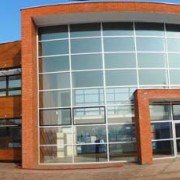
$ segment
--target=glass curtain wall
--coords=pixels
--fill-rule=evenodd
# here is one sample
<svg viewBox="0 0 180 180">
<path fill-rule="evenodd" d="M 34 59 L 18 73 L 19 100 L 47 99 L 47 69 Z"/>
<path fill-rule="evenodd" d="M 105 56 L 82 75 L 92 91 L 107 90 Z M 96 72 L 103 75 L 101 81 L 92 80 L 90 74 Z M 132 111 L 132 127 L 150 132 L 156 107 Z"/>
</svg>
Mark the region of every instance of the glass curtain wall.
<svg viewBox="0 0 180 180">
<path fill-rule="evenodd" d="M 70 163 L 79 163 L 125 161 L 129 161 L 136 160 L 136 144 L 134 122 L 134 110 L 133 93 L 138 88 L 178 88 L 180 83 L 176 77 L 180 75 L 180 64 L 178 60 L 180 53 L 177 46 L 180 46 L 180 37 L 179 32 L 180 26 L 167 24 L 143 23 L 114 22 L 112 23 L 99 23 L 81 24 L 63 25 L 39 28 L 39 60 L 39 115 L 40 163 L 57 163 L 61 164 Z"/>
</svg>

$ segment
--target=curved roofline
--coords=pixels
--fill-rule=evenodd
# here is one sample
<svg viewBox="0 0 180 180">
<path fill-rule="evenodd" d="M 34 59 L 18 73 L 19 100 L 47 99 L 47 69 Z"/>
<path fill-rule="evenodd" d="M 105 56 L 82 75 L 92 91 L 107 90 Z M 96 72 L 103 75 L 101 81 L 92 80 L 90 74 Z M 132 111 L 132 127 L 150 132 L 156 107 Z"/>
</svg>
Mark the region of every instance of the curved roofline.
<svg viewBox="0 0 180 180">
<path fill-rule="evenodd" d="M 125 3 L 145 3 L 160 4 L 175 5 L 179 6 L 180 4 L 176 3 L 164 2 L 146 1 L 136 0 L 138 1 L 130 0 L 104 0 L 100 1 L 96 0 L 94 1 L 86 0 L 88 1 L 84 0 L 78 0 L 80 1 L 76 0 L 78 1 L 61 2 L 63 3 L 48 4 L 44 5 L 33 6 L 25 8 L 21 8 L 21 10 L 31 9 L 34 8 L 38 8 L 50 6 L 64 5 L 77 4 L 95 3 L 105 3 L 105 2 L 109 3 L 113 2 L 112 3 L 114 2 Z"/>
</svg>

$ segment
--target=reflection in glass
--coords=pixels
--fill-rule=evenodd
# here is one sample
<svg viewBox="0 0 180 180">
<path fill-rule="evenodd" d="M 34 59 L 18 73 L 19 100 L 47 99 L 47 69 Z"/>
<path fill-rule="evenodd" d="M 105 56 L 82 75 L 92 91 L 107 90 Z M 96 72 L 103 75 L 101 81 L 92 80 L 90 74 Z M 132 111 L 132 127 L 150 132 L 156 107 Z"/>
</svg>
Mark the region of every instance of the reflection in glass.
<svg viewBox="0 0 180 180">
<path fill-rule="evenodd" d="M 77 126 L 73 128 L 75 128 L 76 136 L 76 142 L 77 144 L 86 143 L 95 143 L 96 139 L 100 139 L 102 143 L 103 142 L 104 142 L 108 141 L 106 139 L 106 130 L 105 125 L 101 125 L 95 126 L 96 125 L 92 126 Z"/>
<path fill-rule="evenodd" d="M 39 36 L 39 40 L 44 40 L 57 39 L 64 38 L 68 38 L 68 26 L 64 25 L 59 25 L 61 26 L 56 26 L 44 27 L 40 27 L 38 30 Z"/>
<path fill-rule="evenodd" d="M 72 73 L 72 81 L 73 87 L 90 87 L 103 86 L 103 72 L 101 71 L 87 71 L 85 72 L 76 72 Z"/>
<path fill-rule="evenodd" d="M 74 158 L 75 162 L 103 162 L 107 161 L 107 153 L 106 144 L 95 144 L 91 145 L 81 145 L 75 146 L 75 156 Z"/>
<path fill-rule="evenodd" d="M 85 106 L 100 105 L 104 105 L 104 90 L 102 89 L 76 89 L 74 90 L 73 91 L 73 105 L 76 106 Z"/>
<path fill-rule="evenodd" d="M 102 54 L 87 54 L 85 55 L 72 55 L 71 58 L 71 66 L 72 70 L 77 70 L 92 69 L 102 69 Z"/>
<path fill-rule="evenodd" d="M 145 37 L 144 37 L 138 37 L 137 39 L 136 37 L 137 47 L 137 51 L 164 51 L 164 39 L 162 38 Z"/>
<path fill-rule="evenodd" d="M 0 89 L 5 89 L 6 87 L 6 77 L 0 77 Z"/>
<path fill-rule="evenodd" d="M 99 38 L 86 38 L 84 39 L 72 39 L 71 42 L 71 53 L 80 53 L 95 52 L 101 52 L 101 39 Z"/>
<path fill-rule="evenodd" d="M 68 40 L 60 40 L 56 41 L 49 41 L 41 42 L 39 43 L 40 53 L 39 51 L 40 56 L 54 55 L 67 54 L 69 53 L 69 47 Z"/>
<path fill-rule="evenodd" d="M 73 37 L 84 37 L 95 36 L 99 36 L 101 35 L 100 28 L 100 23 L 88 23 L 86 24 L 74 24 L 70 25 L 70 36 Z"/>
<path fill-rule="evenodd" d="M 149 106 L 150 113 L 150 117 L 151 121 L 155 121 L 166 120 L 170 120 L 171 118 L 171 114 L 170 105 L 168 104 L 153 104 Z"/>
<path fill-rule="evenodd" d="M 136 144 L 134 143 L 122 143 L 120 144 L 111 144 L 109 145 L 110 161 L 132 161 L 137 159 L 136 148 Z"/>
<path fill-rule="evenodd" d="M 73 151 L 72 146 L 59 146 L 61 147 L 55 146 L 40 146 L 40 162 L 43 163 L 72 163 L 72 159 Z"/>
<path fill-rule="evenodd" d="M 127 141 L 131 141 L 135 140 L 135 127 L 131 124 L 124 124 L 120 125 L 109 125 L 108 127 L 109 131 L 108 129 L 109 135 L 108 133 L 109 137 L 109 141 L 112 142 L 118 142 Z"/>
<path fill-rule="evenodd" d="M 136 70 L 106 70 L 106 85 L 109 86 L 130 85 L 136 85 L 137 83 L 137 81 Z"/>
<path fill-rule="evenodd" d="M 105 67 L 106 69 L 113 68 L 136 68 L 136 63 L 135 54 L 133 53 L 106 53 L 104 54 L 105 62 Z"/>
<path fill-rule="evenodd" d="M 170 84 L 173 85 L 180 85 L 180 77 L 179 79 L 180 75 L 180 70 L 170 70 Z"/>
<path fill-rule="evenodd" d="M 130 123 L 134 121 L 134 107 L 131 105 L 124 105 L 120 106 L 109 106 L 107 109 L 108 123 Z"/>
<path fill-rule="evenodd" d="M 70 106 L 70 90 L 66 90 L 62 91 L 48 91 L 40 92 L 39 100 L 39 104 L 40 108 L 51 107 L 65 107 Z"/>
<path fill-rule="evenodd" d="M 176 104 L 174 104 L 173 107 L 173 120 L 180 120 L 180 105 Z"/>
<path fill-rule="evenodd" d="M 69 88 L 70 86 L 70 74 L 68 73 L 54 73 L 52 74 L 40 74 L 39 77 L 39 85 L 41 90 L 44 89 L 42 90 L 51 89 L 58 89 Z"/>
<path fill-rule="evenodd" d="M 9 84 L 8 83 L 9 88 L 17 88 L 21 87 L 21 76 L 19 75 L 15 75 L 17 76 L 9 76 L 9 80 L 8 82 Z"/>
<path fill-rule="evenodd" d="M 168 38 L 167 41 L 168 51 L 171 52 L 179 52 L 180 48 L 180 39 L 176 38 Z"/>
<path fill-rule="evenodd" d="M 135 31 L 137 36 L 163 36 L 164 34 L 164 24 L 156 23 L 135 23 L 135 27 L 136 31 Z"/>
<path fill-rule="evenodd" d="M 21 95 L 21 90 L 9 90 L 8 92 L 8 96 L 12 96 Z M 0 93 L 1 95 L 1 91 Z"/>
<path fill-rule="evenodd" d="M 95 107 L 97 108 L 93 107 L 95 108 L 78 108 L 74 109 L 74 124 L 92 124 L 101 123 L 105 123 L 105 116 L 104 107 Z"/>
<path fill-rule="evenodd" d="M 180 37 L 180 25 L 176 24 L 166 24 L 166 36 L 169 37 Z"/>
<path fill-rule="evenodd" d="M 133 97 L 132 97 L 135 90 L 135 88 L 108 88 L 106 91 L 106 96 L 108 105 L 109 104 L 119 104 L 123 103 L 124 105 L 124 103 L 131 104 L 131 103 L 133 99 Z"/>
<path fill-rule="evenodd" d="M 177 154 L 180 155 L 180 139 L 178 139 L 176 140 L 177 150 Z"/>
<path fill-rule="evenodd" d="M 164 70 L 158 69 L 154 69 L 148 70 L 150 69 L 141 70 L 140 68 L 139 73 L 139 81 L 140 85 L 165 85 L 167 84 L 166 77 L 166 71 Z"/>
<path fill-rule="evenodd" d="M 171 68 L 180 68 L 180 54 L 170 53 L 168 54 L 169 66 Z"/>
<path fill-rule="evenodd" d="M 70 109 L 51 109 L 49 110 L 40 110 L 40 125 L 70 125 L 71 123 L 71 116 Z"/>
<path fill-rule="evenodd" d="M 43 57 L 39 59 L 39 70 L 40 74 L 42 72 L 49 72 L 64 71 L 68 71 L 69 69 L 69 57 L 67 56 L 58 56 L 54 57 Z"/>
<path fill-rule="evenodd" d="M 43 145 L 48 144 L 46 145 L 50 144 L 53 144 L 58 146 L 59 147 L 60 147 L 66 144 L 69 145 L 71 145 L 73 142 L 73 137 L 72 130 L 71 126 L 66 126 L 68 127 L 46 127 L 40 128 L 40 144 Z"/>
<path fill-rule="evenodd" d="M 13 126 L 12 123 L 7 120 L 5 125 L 0 126 L 0 149 L 4 149 L 19 148 L 21 147 L 21 127 L 15 124 Z"/>
<path fill-rule="evenodd" d="M 155 158 L 159 158 L 163 157 L 172 156 L 174 154 L 173 149 L 173 142 L 172 140 L 168 140 L 166 141 L 156 141 L 152 142 L 153 152 L 154 159 Z"/>
<path fill-rule="evenodd" d="M 162 52 L 161 54 L 159 53 L 139 53 L 137 54 L 138 56 L 138 64 L 139 68 L 165 68 L 165 56 Z"/>
<path fill-rule="evenodd" d="M 180 123 L 176 123 L 175 125 L 176 137 L 176 138 L 180 138 Z"/>
<path fill-rule="evenodd" d="M 133 36 L 133 23 L 125 22 L 112 22 L 110 23 L 103 23 L 103 35 L 106 36 Z"/>
<path fill-rule="evenodd" d="M 104 51 L 109 52 L 124 51 L 134 51 L 135 49 L 134 44 L 134 40 L 133 38 L 125 37 L 120 37 L 122 38 L 118 37 L 114 38 L 113 37 L 109 38 L 105 37 L 104 40 Z"/>
<path fill-rule="evenodd" d="M 153 123 L 151 124 L 152 132 L 152 139 L 156 139 L 154 140 L 161 139 L 168 139 L 172 138 L 172 126 L 170 122 L 165 122 L 161 123 Z"/>
</svg>

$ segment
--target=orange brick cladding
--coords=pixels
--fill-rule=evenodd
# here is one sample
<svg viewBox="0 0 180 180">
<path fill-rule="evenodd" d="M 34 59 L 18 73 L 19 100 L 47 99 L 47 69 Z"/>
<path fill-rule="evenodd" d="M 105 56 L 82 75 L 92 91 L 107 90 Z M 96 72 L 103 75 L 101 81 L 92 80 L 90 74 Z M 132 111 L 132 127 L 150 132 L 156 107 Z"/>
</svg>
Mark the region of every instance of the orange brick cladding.
<svg viewBox="0 0 180 180">
<path fill-rule="evenodd" d="M 56 14 L 84 13 L 93 12 L 118 12 L 122 11 L 131 12 L 151 12 L 173 14 L 180 14 L 180 6 L 176 5 L 171 5 L 156 3 L 149 3 L 127 2 L 91 2 L 87 3 L 82 3 L 68 4 L 56 5 L 40 7 L 31 8 L 22 10 L 22 76 L 22 110 L 23 124 L 22 128 L 23 132 L 22 137 L 23 139 L 22 144 L 23 148 L 22 155 L 22 164 L 23 168 L 38 169 L 62 169 L 67 167 L 70 168 L 76 166 L 60 166 L 56 165 L 52 166 L 44 165 L 39 165 L 38 154 L 38 90 L 37 86 L 38 82 L 37 73 L 37 45 L 36 41 L 37 33 L 37 28 L 34 22 L 33 23 L 33 18 L 39 16 L 46 16 Z M 139 107 L 142 107 L 142 103 L 137 100 L 136 104 L 138 107 L 136 117 L 137 122 L 135 127 L 140 131 L 137 133 L 139 152 L 139 162 L 143 164 L 152 163 L 152 150 L 150 142 L 150 126 L 148 111 L 146 107 L 144 110 L 139 109 Z M 143 112 L 148 118 L 144 121 L 142 121 Z M 145 105 L 147 106 L 148 102 L 144 101 Z M 147 131 L 143 130 L 145 125 Z M 139 99 L 138 94 L 136 98 Z M 148 137 L 141 137 L 145 135 Z M 146 142 L 143 141 L 147 141 L 147 145 Z"/>
</svg>

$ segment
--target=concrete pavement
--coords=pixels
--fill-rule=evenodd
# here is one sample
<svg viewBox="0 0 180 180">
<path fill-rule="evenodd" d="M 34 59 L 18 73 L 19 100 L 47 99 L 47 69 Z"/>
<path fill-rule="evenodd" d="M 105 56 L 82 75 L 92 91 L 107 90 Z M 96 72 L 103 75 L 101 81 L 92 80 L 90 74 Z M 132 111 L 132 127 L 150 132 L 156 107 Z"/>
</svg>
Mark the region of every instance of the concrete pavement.
<svg viewBox="0 0 180 180">
<path fill-rule="evenodd" d="M 122 167 L 112 167 L 96 169 L 89 169 L 67 170 L 26 170 L 19 168 L 17 168 L 17 164 L 11 163 L 0 163 L 0 179 L 7 180 L 63 180 L 153 180 L 157 180 L 162 179 L 160 180 L 171 179 L 180 179 L 180 158 L 172 158 L 174 159 L 158 160 L 154 161 L 153 165 L 139 165 L 135 163 L 124 163 Z"/>
</svg>

